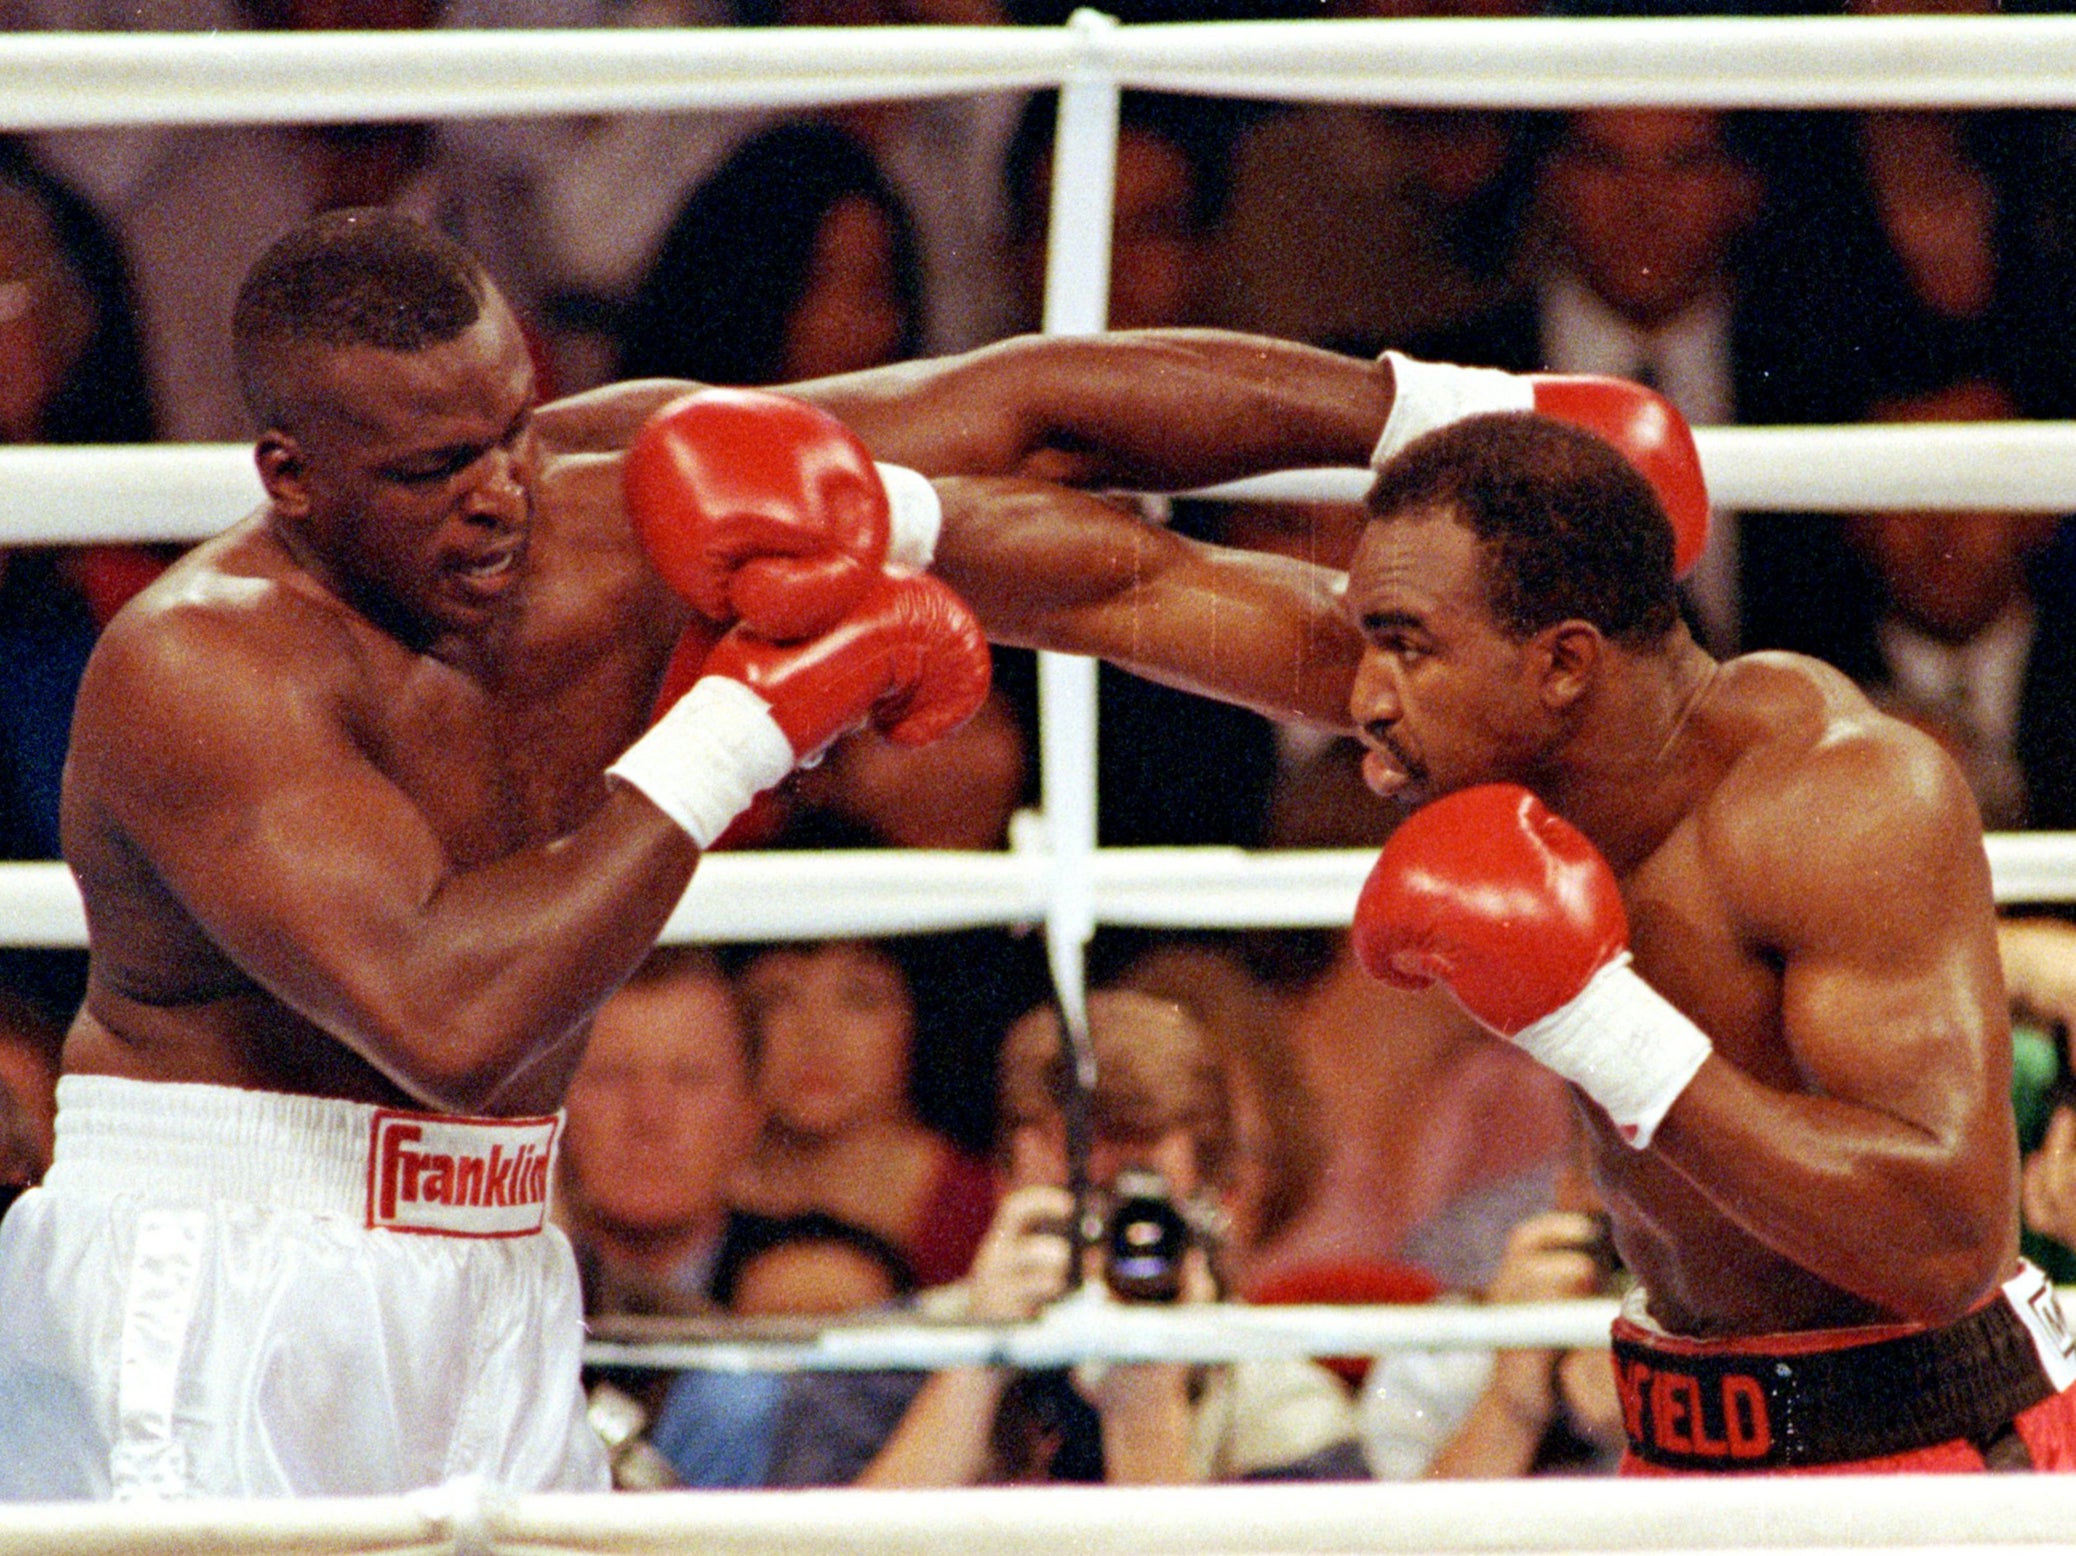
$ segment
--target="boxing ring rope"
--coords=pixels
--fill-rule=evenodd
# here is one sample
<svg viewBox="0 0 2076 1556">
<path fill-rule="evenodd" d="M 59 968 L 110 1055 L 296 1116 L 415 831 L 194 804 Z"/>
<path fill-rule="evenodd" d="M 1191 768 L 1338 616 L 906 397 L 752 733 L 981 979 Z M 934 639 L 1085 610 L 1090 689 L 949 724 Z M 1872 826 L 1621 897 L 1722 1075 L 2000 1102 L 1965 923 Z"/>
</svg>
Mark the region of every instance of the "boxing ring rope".
<svg viewBox="0 0 2076 1556">
<path fill-rule="evenodd" d="M 370 1552 L 370 1556 L 578 1556 L 582 1553 L 761 1556 L 943 1556 L 950 1530 L 967 1535 L 959 1549 L 1008 1556 L 1341 1556 L 1358 1553 L 1587 1552 L 1840 1552 L 1873 1548 L 1928 1553 L 2065 1549 L 2076 1522 L 2076 1482 L 2066 1477 L 2005 1477 L 1996 1482 L 1995 1546 L 1982 1539 L 1981 1484 L 1965 1476 L 1626 1482 L 1555 1479 L 1508 1482 L 1164 1488 L 1010 1488 L 907 1492 L 675 1493 L 604 1498 L 552 1494 L 502 1498 L 466 1482 L 407 1497 L 252 1503 L 24 1507 L 0 1526 L 0 1556 L 170 1556 L 270 1546 L 310 1553 Z"/>
<path fill-rule="evenodd" d="M 27 131 L 144 123 L 309 122 L 791 106 L 1056 86 L 1064 90 L 1046 328 L 1070 333 L 1102 327 L 1117 94 L 1128 88 L 1295 100 L 1496 108 L 1680 104 L 1732 107 L 2062 106 L 2076 99 L 2076 21 L 2061 17 L 1120 25 L 1086 12 L 1062 29 L 928 28 L 356 34 L 14 34 L 0 37 L 0 128 Z M 0 1556 L 102 1551 L 636 1552 L 936 1553 L 954 1529 L 992 1556 L 1331 1551 L 1938 1549 L 2066 1547 L 2076 1524 L 2076 1483 L 2045 1477 L 1998 1482 L 1994 1499 L 1969 1479 L 1583 1483 L 1191 1489 L 998 1491 L 494 1498 L 467 1482 L 409 1497 L 290 1503 L 26 1507 L 0 1511 Z M 706 862 L 665 938 L 756 939 L 1045 923 L 1066 998 L 1079 1001 L 1079 947 L 1097 923 L 1169 928 L 1345 925 L 1369 858 L 1365 853 L 1249 854 L 1227 849 L 1105 850 L 1094 847 L 1092 666 L 1049 660 L 1043 716 L 1045 815 L 1021 819 L 1008 853 L 717 856 Z M 1375 1352 L 1397 1345 L 1573 1345 L 1605 1339 L 1606 1303 L 1489 1307 L 1223 1309 L 1201 1313 L 1062 1307 L 1024 1326 L 834 1325 L 796 1336 L 599 1339 L 594 1359 L 745 1368 L 1058 1364 L 1092 1354 L 1180 1360 Z M 1717 500 L 1745 511 L 1835 511 L 1866 506 L 2076 509 L 2076 423 L 1960 427 L 1702 429 L 1697 436 Z M 0 450 L 0 545 L 201 539 L 258 500 L 246 448 Z M 0 865 L 0 944 L 83 945 L 79 899 L 62 865 Z M 2076 836 L 1994 836 L 1987 844 L 2001 902 L 2076 899 Z M 1361 472 L 1295 472 L 1220 491 L 1275 500 L 1360 497 Z"/>
<path fill-rule="evenodd" d="M 1059 85 L 1075 77 L 1118 87 L 1242 97 L 1439 107 L 1573 107 L 1675 104 L 1757 108 L 2067 106 L 2076 69 L 2076 34 L 2065 17 L 1717 18 L 1322 21 L 1115 26 L 1086 12 L 1065 28 L 637 29 L 307 33 L 11 33 L 0 53 L 0 126 L 25 131 L 143 123 L 308 122 L 806 106 Z"/>
</svg>

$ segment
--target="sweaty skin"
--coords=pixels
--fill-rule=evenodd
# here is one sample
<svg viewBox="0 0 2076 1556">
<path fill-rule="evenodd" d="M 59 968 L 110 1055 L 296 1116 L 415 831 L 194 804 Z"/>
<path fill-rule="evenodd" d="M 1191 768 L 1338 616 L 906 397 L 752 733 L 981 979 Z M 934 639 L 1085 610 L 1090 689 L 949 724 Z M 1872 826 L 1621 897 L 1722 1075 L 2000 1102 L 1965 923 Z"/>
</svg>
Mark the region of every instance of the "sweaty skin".
<svg viewBox="0 0 2076 1556">
<path fill-rule="evenodd" d="M 1639 972 L 1701 1025 L 1717 1048 L 1645 1153 L 1630 1152 L 1592 1114 L 1600 1188 L 1661 1323 L 1702 1336 L 1955 1316 L 2012 1267 L 2016 1189 L 2003 998 L 1980 827 L 1959 776 L 1937 750 L 1814 662 L 1768 655 L 1717 665 L 1680 632 L 1651 651 L 1619 648 L 1575 621 L 1513 643 L 1484 612 L 1463 532 L 1446 523 L 1372 524 L 1351 575 L 1192 544 L 1059 482 L 1178 489 L 1267 469 L 1363 462 L 1391 403 L 1389 379 L 1370 364 L 1247 337 L 1191 333 L 1030 342 L 802 386 L 885 458 L 937 475 L 947 515 L 937 568 L 1001 640 L 1101 655 L 1160 680 L 1364 737 L 1373 787 L 1405 804 L 1490 777 L 1526 783 L 1598 844 L 1621 879 Z M 634 545 L 620 504 L 617 451 L 681 383 L 628 384 L 534 409 L 523 343 L 501 304 L 463 339 L 409 357 L 362 349 L 312 355 L 313 415 L 301 436 L 261 439 L 270 505 L 184 559 L 105 633 L 80 694 L 65 804 L 66 852 L 84 891 L 92 934 L 88 999 L 66 1050 L 68 1069 L 521 1115 L 559 1104 L 597 1004 L 638 964 L 692 875 L 698 852 L 645 798 L 600 773 L 641 729 L 679 632 L 714 631 L 663 590 Z"/>
<path fill-rule="evenodd" d="M 635 969 L 690 880 L 698 850 L 645 797 L 602 773 L 646 725 L 666 662 L 682 632 L 717 632 L 663 588 L 635 543 L 622 504 L 618 455 L 652 410 L 691 385 L 649 380 L 538 406 L 523 337 L 500 299 L 461 337 L 420 352 L 303 348 L 296 432 L 266 432 L 256 448 L 268 505 L 184 558 L 106 631 L 80 690 L 64 803 L 65 852 L 83 890 L 91 932 L 88 997 L 67 1043 L 65 1069 L 504 1115 L 542 1114 L 561 1104 L 596 1006 Z M 880 457 L 934 472 L 1032 473 L 1122 482 L 1216 480 L 1283 462 L 1360 464 L 1389 404 L 1389 384 L 1374 367 L 1302 348 L 1208 333 L 1025 342 L 800 388 L 852 423 Z"/>
<path fill-rule="evenodd" d="M 1484 780 L 1521 782 L 1588 834 L 1616 871 L 1631 924 L 1635 969 L 1709 1034 L 1716 1052 L 1674 1105 L 1649 1151 L 1629 1149 L 1595 1107 L 1582 1102 L 1601 1194 L 1658 1321 L 1680 1333 L 1709 1337 L 1956 1317 L 2014 1268 L 2016 1175 L 2006 1011 L 1980 821 L 1961 776 L 1931 740 L 1876 711 L 1847 679 L 1815 660 L 1762 654 L 1717 664 L 1680 627 L 1660 646 L 1624 649 L 1579 621 L 1515 642 L 1487 612 L 1470 533 L 1441 515 L 1370 524 L 1347 579 L 1302 566 L 1241 571 L 1216 552 L 1144 526 L 1120 533 L 1106 504 L 1081 493 L 944 483 L 955 504 L 988 505 L 993 521 L 949 530 L 939 567 L 1008 637 L 1041 642 L 1065 619 L 1088 649 L 1189 689 L 1322 719 L 1332 705 L 1370 747 L 1365 776 L 1381 797 L 1405 807 Z M 1016 590 L 995 590 L 1012 549 L 1025 559 Z"/>
</svg>

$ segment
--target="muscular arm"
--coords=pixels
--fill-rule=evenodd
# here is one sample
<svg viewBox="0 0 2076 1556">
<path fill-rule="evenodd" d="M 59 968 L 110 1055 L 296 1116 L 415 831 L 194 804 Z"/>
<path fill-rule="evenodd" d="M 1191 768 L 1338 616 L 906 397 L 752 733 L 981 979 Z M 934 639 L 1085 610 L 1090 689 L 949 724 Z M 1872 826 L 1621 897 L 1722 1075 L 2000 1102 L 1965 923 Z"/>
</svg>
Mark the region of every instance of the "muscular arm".
<svg viewBox="0 0 2076 1556">
<path fill-rule="evenodd" d="M 1254 709 L 1274 718 L 1299 720 L 1330 728 L 1347 727 L 1349 693 L 1362 644 L 1339 607 L 1342 574 L 1286 558 L 1203 545 L 1145 523 L 1124 506 L 1075 490 L 1026 480 L 969 478 L 938 481 L 946 520 L 934 569 L 970 602 L 995 641 L 1100 657 L 1155 681 Z"/>
<path fill-rule="evenodd" d="M 853 428 L 878 457 L 934 475 L 1031 475 L 1075 484 L 1176 491 L 1275 469 L 1366 464 L 1391 405 L 1390 373 L 1378 364 L 1286 341 L 1227 332 L 1170 330 L 1069 337 L 1023 337 L 956 356 L 907 363 L 782 387 L 782 392 L 822 406 Z M 610 385 L 544 406 L 536 423 L 544 440 L 572 451 L 623 448 L 654 409 L 697 385 L 676 380 L 637 380 Z"/>
<path fill-rule="evenodd" d="M 266 992 L 361 1057 L 409 1095 L 439 1109 L 526 1111 L 555 1100 L 593 1007 L 639 963 L 685 886 L 698 856 L 691 842 L 636 792 L 617 786 L 582 826 L 556 840 L 472 867 L 450 854 L 422 807 L 374 764 L 355 738 L 336 650 L 304 623 L 262 630 L 192 613 L 149 634 L 119 629 L 106 636 L 81 693 L 74 748 L 75 807 L 141 859 L 215 948 Z M 97 952 L 119 984 L 138 929 L 139 905 L 92 864 L 111 844 L 67 834 L 92 909 L 132 930 Z"/>
<path fill-rule="evenodd" d="M 1698 1191 L 1763 1242 L 1831 1284 L 1914 1320 L 1954 1318 L 2006 1274 L 2014 1249 L 2015 1152 L 2004 997 L 1997 964 L 1990 882 L 1978 824 L 1957 772 L 1915 735 L 1894 731 L 1847 738 L 1809 762 L 1805 773 L 1747 806 L 1707 844 L 1753 938 L 1776 949 L 1781 965 L 1783 1037 L 1793 1073 L 1762 1080 L 1718 1051 L 1674 1106 L 1654 1146 Z"/>
<path fill-rule="evenodd" d="M 907 364 L 793 386 L 788 391 L 826 407 L 855 429 L 880 458 L 913 466 L 929 474 L 1027 474 L 1074 484 L 1175 491 L 1274 469 L 1365 464 L 1390 408 L 1389 372 L 1378 364 L 1276 339 L 1209 330 L 1115 332 L 1090 337 L 1024 337 L 951 358 Z"/>
</svg>

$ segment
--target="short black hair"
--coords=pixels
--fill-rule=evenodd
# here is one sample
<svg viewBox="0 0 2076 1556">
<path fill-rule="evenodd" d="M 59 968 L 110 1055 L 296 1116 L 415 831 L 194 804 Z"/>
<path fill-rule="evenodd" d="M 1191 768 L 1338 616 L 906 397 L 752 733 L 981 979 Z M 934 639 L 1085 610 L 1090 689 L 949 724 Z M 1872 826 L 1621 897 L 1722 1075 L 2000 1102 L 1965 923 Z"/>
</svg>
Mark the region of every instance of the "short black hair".
<svg viewBox="0 0 2076 1556">
<path fill-rule="evenodd" d="M 779 1217 L 739 1210 L 730 1213 L 709 1283 L 710 1294 L 723 1309 L 734 1306 L 745 1271 L 758 1256 L 781 1248 L 804 1244 L 833 1244 L 851 1249 L 878 1267 L 885 1276 L 893 1296 L 913 1294 L 920 1286 L 909 1258 L 895 1243 L 871 1230 L 818 1209 Z"/>
<path fill-rule="evenodd" d="M 478 321 L 491 294 L 491 283 L 481 263 L 458 243 L 400 212 L 378 208 L 348 208 L 325 213 L 279 237 L 254 263 L 240 287 L 231 322 L 240 391 L 260 427 L 279 424 L 285 410 L 275 369 L 281 345 L 363 346 L 409 353 L 459 337 Z"/>
<path fill-rule="evenodd" d="M 1519 640 L 1563 619 L 1585 620 L 1619 643 L 1644 644 L 1661 640 L 1679 621 L 1672 526 L 1651 484 L 1611 444 L 1586 431 L 1532 414 L 1506 413 L 1468 418 L 1418 438 L 1386 464 L 1367 499 L 1374 523 L 1404 515 L 1439 512 L 1465 525 L 1480 543 L 1487 601 L 1500 628 Z"/>
</svg>

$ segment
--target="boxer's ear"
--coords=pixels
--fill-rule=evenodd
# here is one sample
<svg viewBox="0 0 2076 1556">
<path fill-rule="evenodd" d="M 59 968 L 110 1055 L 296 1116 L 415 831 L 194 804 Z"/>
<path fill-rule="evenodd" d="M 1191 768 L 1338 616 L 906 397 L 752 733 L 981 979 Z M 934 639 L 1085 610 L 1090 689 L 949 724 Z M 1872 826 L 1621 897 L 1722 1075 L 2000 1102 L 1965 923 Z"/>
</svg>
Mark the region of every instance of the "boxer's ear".
<svg viewBox="0 0 2076 1556">
<path fill-rule="evenodd" d="M 276 510 L 287 516 L 300 515 L 309 509 L 309 497 L 305 480 L 305 460 L 299 444 L 293 435 L 278 429 L 269 429 L 260 435 L 255 446 L 255 461 L 262 484 Z"/>
<path fill-rule="evenodd" d="M 1553 712 L 1562 712 L 1577 703 L 1597 679 L 1607 646 L 1605 638 L 1593 624 L 1573 618 L 1550 625 L 1534 636 L 1530 645 L 1542 701 Z"/>
</svg>

